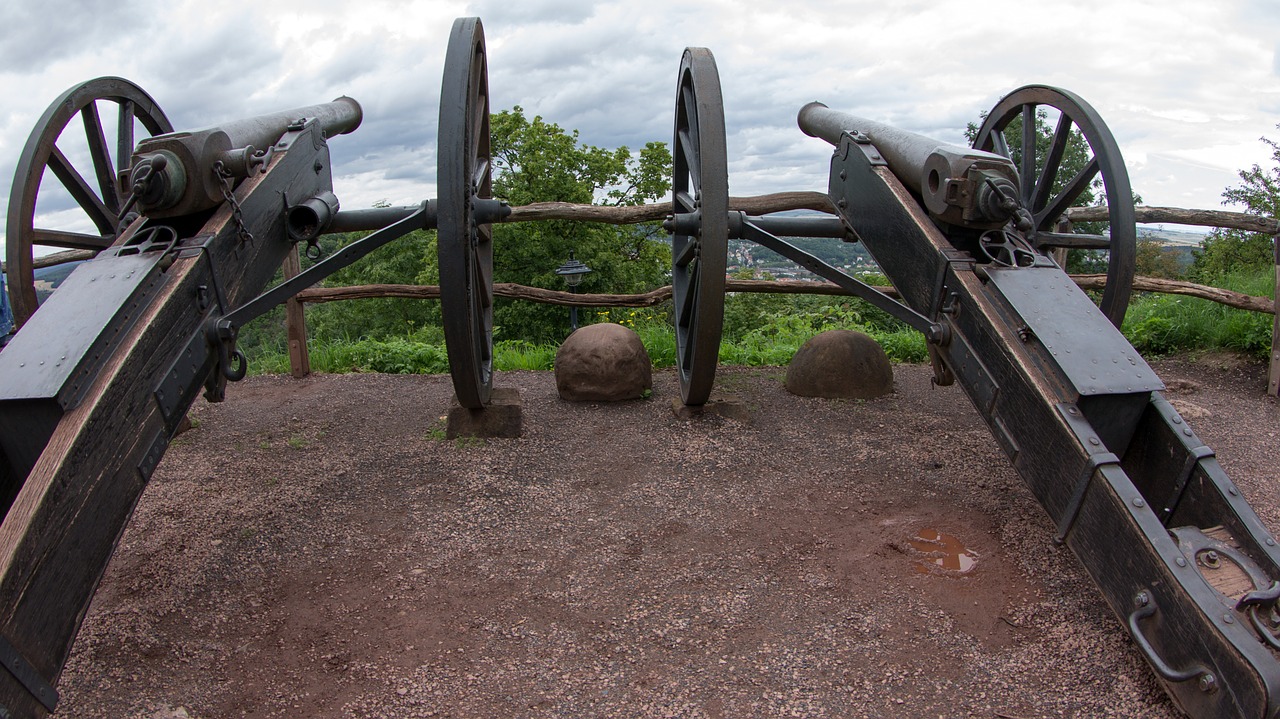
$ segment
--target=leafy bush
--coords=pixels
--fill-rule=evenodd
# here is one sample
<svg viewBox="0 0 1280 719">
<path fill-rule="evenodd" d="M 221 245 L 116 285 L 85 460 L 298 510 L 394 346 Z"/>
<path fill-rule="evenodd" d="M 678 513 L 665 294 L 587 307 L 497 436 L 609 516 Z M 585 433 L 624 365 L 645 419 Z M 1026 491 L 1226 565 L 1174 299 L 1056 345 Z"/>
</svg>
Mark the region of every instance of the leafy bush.
<svg viewBox="0 0 1280 719">
<path fill-rule="evenodd" d="M 1182 351 L 1217 349 L 1237 351 L 1262 359 L 1270 354 L 1273 317 L 1269 315 L 1230 308 L 1208 300 L 1171 295 L 1144 294 L 1136 296 L 1131 304 L 1122 329 L 1132 344 L 1143 354 L 1160 356 Z M 1274 296 L 1274 278 L 1270 268 L 1260 270 L 1235 272 L 1220 276 L 1217 286 L 1255 296 Z"/>
</svg>

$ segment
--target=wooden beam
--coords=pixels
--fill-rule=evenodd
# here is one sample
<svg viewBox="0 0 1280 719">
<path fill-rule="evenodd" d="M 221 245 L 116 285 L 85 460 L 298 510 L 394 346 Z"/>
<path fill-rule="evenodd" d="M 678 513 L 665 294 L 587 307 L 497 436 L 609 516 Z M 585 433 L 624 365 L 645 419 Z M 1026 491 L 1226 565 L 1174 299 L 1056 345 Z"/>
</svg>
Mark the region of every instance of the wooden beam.
<svg viewBox="0 0 1280 719">
<path fill-rule="evenodd" d="M 1139 276 L 1134 279 L 1133 289 L 1137 291 L 1161 293 L 1197 297 L 1238 309 L 1273 315 L 1276 311 L 1271 298 L 1252 296 L 1230 290 L 1183 281 Z M 1103 289 L 1106 284 L 1106 276 L 1101 274 L 1069 276 L 1083 289 Z"/>
<path fill-rule="evenodd" d="M 307 336 L 303 303 L 295 296 L 286 301 L 285 322 L 291 373 L 294 378 L 303 378 L 311 373 L 307 343 Z M 301 272 L 300 259 L 298 246 L 296 242 L 285 258 L 282 267 L 284 279 L 289 280 Z"/>
<path fill-rule="evenodd" d="M 672 287 L 668 285 L 642 294 L 581 294 L 520 285 L 513 283 L 494 283 L 494 296 L 564 306 L 591 307 L 646 307 L 656 305 L 671 298 Z M 307 303 L 319 303 L 357 299 L 382 298 L 402 298 L 432 300 L 439 299 L 440 291 L 438 286 L 377 284 L 333 288 L 315 287 L 302 291 L 296 296 L 299 301 Z M 832 283 L 795 280 L 757 280 L 727 279 L 726 292 L 801 294 L 852 296 L 850 292 Z M 877 287 L 884 293 L 896 297 L 896 291 L 891 287 Z"/>
<path fill-rule="evenodd" d="M 254 228 L 255 241 L 241 243 L 229 202 L 216 210 L 193 240 L 206 243 L 206 249 L 185 248 L 164 272 L 156 294 L 98 369 L 82 400 L 63 415 L 0 526 L 0 634 L 50 683 L 56 682 L 97 585 L 150 474 L 208 372 L 192 366 L 192 381 L 182 383 L 167 416 L 158 397 L 164 379 L 195 337 L 203 340 L 204 322 L 218 307 L 207 304 L 214 270 L 228 306 L 238 306 L 265 288 L 290 247 L 281 206 L 313 197 L 330 178 L 312 171 L 319 158 L 328 166 L 327 147 L 317 138 L 303 136 L 289 151 L 276 153 L 266 173 L 246 179 L 236 191 L 245 222 Z M 0 671 L 0 703 L 10 716 L 41 717 L 46 712 L 9 672 Z"/>
<path fill-rule="evenodd" d="M 1271 234 L 1280 233 L 1280 221 L 1273 218 L 1235 212 L 1167 207 L 1158 207 L 1136 206 L 1135 211 L 1136 221 L 1140 223 L 1163 223 L 1224 228 Z M 1104 205 L 1099 206 L 1067 209 L 1067 219 L 1074 223 L 1089 221 L 1106 221 L 1108 217 L 1108 208 Z"/>
<path fill-rule="evenodd" d="M 1268 394 L 1275 396 L 1280 396 L 1280 233 L 1273 237 L 1273 249 L 1275 269 L 1275 283 L 1272 308 L 1274 313 L 1273 330 L 1268 383 Z"/>
<path fill-rule="evenodd" d="M 644 307 L 656 305 L 670 298 L 672 288 L 665 286 L 642 294 L 579 294 L 508 283 L 494 283 L 495 296 L 566 306 L 591 307 Z M 1197 297 L 1242 310 L 1271 314 L 1276 312 L 1274 300 L 1264 297 L 1256 297 L 1233 291 L 1184 281 L 1139 276 L 1135 278 L 1133 288 L 1138 291 L 1152 292 Z M 319 303 L 356 299 L 381 298 L 439 299 L 439 288 L 435 286 L 376 284 L 333 288 L 315 287 L 303 291 L 296 296 L 300 302 Z M 725 287 L 727 292 L 746 292 L 851 296 L 850 292 L 826 281 L 727 279 Z M 1072 279 L 1084 289 L 1104 289 L 1107 276 L 1098 275 L 1071 275 Z M 896 297 L 896 291 L 891 287 L 876 287 L 881 292 Z"/>
<path fill-rule="evenodd" d="M 633 206 L 610 206 L 588 205 L 559 202 L 545 202 L 511 208 L 511 214 L 502 221 L 507 222 L 554 220 L 567 220 L 597 222 L 609 224 L 632 224 L 646 222 L 660 221 L 673 212 L 670 202 Z M 794 210 L 805 209 L 835 214 L 835 207 L 825 193 L 807 191 L 803 192 L 787 192 L 747 197 L 730 197 L 729 208 L 755 215 Z"/>
</svg>

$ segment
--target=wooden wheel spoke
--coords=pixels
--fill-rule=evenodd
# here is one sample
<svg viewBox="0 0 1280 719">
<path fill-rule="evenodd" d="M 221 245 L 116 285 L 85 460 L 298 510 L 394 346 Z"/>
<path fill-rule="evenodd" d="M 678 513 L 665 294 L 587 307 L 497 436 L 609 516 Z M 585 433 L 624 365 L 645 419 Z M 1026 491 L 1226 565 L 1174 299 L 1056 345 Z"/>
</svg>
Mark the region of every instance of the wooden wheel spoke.
<svg viewBox="0 0 1280 719">
<path fill-rule="evenodd" d="M 683 268 L 689 265 L 697 255 L 698 251 L 698 243 L 695 237 L 688 237 L 673 258 L 673 266 Z"/>
<path fill-rule="evenodd" d="M 1071 133 L 1073 123 L 1070 117 L 1064 113 L 1060 117 L 1054 133 L 1051 146 L 1045 160 L 1045 164 L 1040 173 L 1031 200 L 1031 205 L 1028 209 L 1034 213 L 1044 208 L 1059 171 Z"/>
<path fill-rule="evenodd" d="M 677 310 L 677 326 L 687 329 L 691 328 L 698 300 L 698 289 L 700 282 L 700 275 L 696 264 L 686 271 L 687 281 L 686 291 L 681 298 L 680 306 Z"/>
<path fill-rule="evenodd" d="M 1036 243 L 1038 248 L 1100 249 L 1109 249 L 1111 245 L 1110 238 L 1104 235 L 1048 232 L 1036 232 Z"/>
<path fill-rule="evenodd" d="M 113 216 L 118 216 L 120 206 L 115 187 L 114 172 L 100 115 L 95 102 L 90 102 L 81 111 L 88 146 L 103 203 Z"/>
<path fill-rule="evenodd" d="M 484 127 L 489 118 L 488 113 L 488 104 L 481 98 L 477 99 L 482 100 L 476 104 L 478 105 L 470 110 L 474 113 L 469 131 L 468 139 L 473 156 L 480 154 L 478 151 L 480 146 L 481 139 L 484 138 Z"/>
<path fill-rule="evenodd" d="M 1035 115 L 1036 105 L 1028 104 L 1022 107 L 1021 116 L 1022 122 L 1020 184 L 1021 196 L 1025 201 L 1029 201 L 1033 193 L 1036 163 L 1036 132 Z"/>
<path fill-rule="evenodd" d="M 1136 260 L 1136 235 L 1131 185 L 1117 142 L 1096 111 L 1080 97 L 1068 91 L 1045 85 L 1027 85 L 1003 97 L 985 117 L 976 135 L 974 149 L 993 149 L 1001 155 L 1013 138 L 1001 136 L 1020 121 L 1024 130 L 1018 168 L 1023 173 L 1019 181 L 1024 207 L 1034 215 L 1034 240 L 1037 250 L 1064 256 L 1067 250 L 1106 250 L 1107 282 L 1098 306 L 1116 328 L 1122 325 L 1131 293 Z M 1105 190 L 1107 234 L 1082 234 L 1054 231 L 1066 210 L 1105 200 L 1094 193 Z M 1036 166 L 1028 157 L 1036 143 L 1027 138 L 1028 131 L 1048 141 L 1033 183 L 1028 178 L 1028 170 Z M 1053 108 L 1059 115 L 1051 136 L 1037 128 L 1037 107 Z"/>
<path fill-rule="evenodd" d="M 8 239 L 6 251 L 8 288 L 15 324 L 21 327 L 40 305 L 34 286 L 34 270 L 68 262 L 90 259 L 116 240 L 122 197 L 117 185 L 119 173 L 128 170 L 138 129 L 153 136 L 174 131 L 172 125 L 155 102 L 144 90 L 126 80 L 105 77 L 72 86 L 53 101 L 28 137 L 19 157 L 15 184 L 8 200 Z M 93 225 L 87 228 L 78 216 L 65 223 L 61 212 L 64 190 Z M 71 248 L 51 255 L 35 256 L 38 247 Z M 76 164 L 63 150 L 71 150 L 74 141 Z M 49 217 L 37 216 L 44 211 L 57 213 Z M 116 113 L 104 118 L 102 112 Z M 84 146 L 79 142 L 83 130 Z"/>
<path fill-rule="evenodd" d="M 35 228 L 32 232 L 32 244 L 37 245 L 75 249 L 99 251 L 108 247 L 114 242 L 115 236 L 101 236 L 57 230 Z"/>
<path fill-rule="evenodd" d="M 492 306 L 493 297 L 492 292 L 492 263 L 485 253 L 477 251 L 472 260 L 476 282 L 476 290 L 479 307 L 486 309 Z"/>
<path fill-rule="evenodd" d="M 699 125 L 697 102 L 691 85 L 685 85 L 682 91 L 682 95 L 685 106 L 684 110 L 687 121 L 687 131 L 689 138 L 689 150 L 692 154 L 692 159 L 690 163 L 691 169 L 700 165 L 699 157 L 702 140 L 700 135 L 701 131 Z"/>
<path fill-rule="evenodd" d="M 471 177 L 472 187 L 477 190 L 485 186 L 485 181 L 488 177 L 490 172 L 490 162 L 488 157 L 477 157 Z"/>
<path fill-rule="evenodd" d="M 79 205 L 103 234 L 114 234 L 116 219 L 78 171 L 71 164 L 56 145 L 51 150 L 48 166 Z"/>
<path fill-rule="evenodd" d="M 694 89 L 691 82 L 685 82 L 681 88 L 681 97 L 682 105 L 681 112 L 686 125 L 690 129 L 691 135 L 695 143 L 699 142 L 697 123 L 698 119 L 698 109 Z"/>
<path fill-rule="evenodd" d="M 685 342 L 682 348 L 681 367 L 687 371 L 692 369 L 696 363 L 698 346 L 698 340 L 695 326 L 697 297 L 701 289 L 701 278 L 700 274 L 693 277 L 688 290 L 688 294 L 685 299 L 687 307 L 685 321 L 682 325 L 686 329 Z"/>
<path fill-rule="evenodd" d="M 702 184 L 699 175 L 699 161 L 697 148 L 694 143 L 694 139 L 689 129 L 681 129 L 679 134 L 680 141 L 678 150 L 683 161 L 683 169 L 688 171 L 690 178 L 690 187 L 698 187 Z"/>
<path fill-rule="evenodd" d="M 136 105 L 133 101 L 125 100 L 119 104 L 117 136 L 117 169 L 122 172 L 130 168 L 131 164 L 131 157 L 134 147 L 134 124 L 136 112 Z"/>
<path fill-rule="evenodd" d="M 1044 226 L 1055 221 L 1064 212 L 1075 203 L 1078 198 L 1090 185 L 1097 176 L 1100 170 L 1098 159 L 1094 157 L 1072 180 L 1067 183 L 1060 193 L 1049 202 L 1041 212 L 1035 213 L 1037 220 L 1037 226 Z"/>
<path fill-rule="evenodd" d="M 1007 158 L 1011 157 L 1011 155 L 1006 138 L 1003 131 L 993 132 L 991 136 L 992 145 L 994 152 Z"/>
</svg>

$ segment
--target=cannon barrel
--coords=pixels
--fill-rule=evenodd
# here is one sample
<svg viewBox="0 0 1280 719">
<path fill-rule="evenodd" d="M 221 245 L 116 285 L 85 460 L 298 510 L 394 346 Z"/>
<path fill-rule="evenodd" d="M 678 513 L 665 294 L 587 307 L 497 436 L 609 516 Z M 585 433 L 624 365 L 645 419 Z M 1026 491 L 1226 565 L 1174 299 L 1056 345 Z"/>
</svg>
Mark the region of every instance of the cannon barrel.
<svg viewBox="0 0 1280 719">
<path fill-rule="evenodd" d="M 235 182 L 264 167 L 270 158 L 270 150 L 289 129 L 298 127 L 300 121 L 315 121 L 327 136 L 350 133 L 361 124 L 363 110 L 353 98 L 343 96 L 333 101 L 234 121 L 201 130 L 171 133 L 146 139 L 139 144 L 133 155 L 132 170 L 123 191 L 138 194 L 138 208 L 149 216 L 159 218 L 184 215 L 214 207 L 223 201 L 223 178 Z"/>
<path fill-rule="evenodd" d="M 947 144 L 925 136 L 861 117 L 833 110 L 820 102 L 809 102 L 798 113 L 798 124 L 802 131 L 838 147 L 846 134 L 854 143 L 872 145 L 898 179 L 912 191 L 922 197 L 926 209 L 940 221 L 979 228 L 1000 227 L 1018 212 L 1018 175 L 1012 161 L 1000 155 Z"/>
</svg>

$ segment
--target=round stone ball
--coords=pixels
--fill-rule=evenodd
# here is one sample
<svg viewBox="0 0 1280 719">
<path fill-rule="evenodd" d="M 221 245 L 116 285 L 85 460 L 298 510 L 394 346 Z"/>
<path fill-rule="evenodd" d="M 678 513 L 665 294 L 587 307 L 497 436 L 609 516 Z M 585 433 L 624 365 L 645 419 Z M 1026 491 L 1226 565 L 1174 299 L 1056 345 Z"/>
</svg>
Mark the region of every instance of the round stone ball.
<svg viewBox="0 0 1280 719">
<path fill-rule="evenodd" d="M 787 390 L 796 395 L 810 397 L 857 399 L 872 399 L 893 393 L 893 376 L 890 362 L 884 350 L 867 334 L 846 330 L 831 330 L 814 336 L 799 349 L 788 366 L 785 384 Z"/>
<path fill-rule="evenodd" d="M 620 401 L 644 397 L 652 389 L 652 370 L 650 358 L 637 333 L 629 328 L 613 323 L 600 323 L 581 327 L 570 335 L 561 345 L 555 359 L 556 386 L 560 397 L 567 401 Z"/>
</svg>

